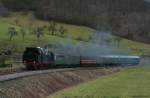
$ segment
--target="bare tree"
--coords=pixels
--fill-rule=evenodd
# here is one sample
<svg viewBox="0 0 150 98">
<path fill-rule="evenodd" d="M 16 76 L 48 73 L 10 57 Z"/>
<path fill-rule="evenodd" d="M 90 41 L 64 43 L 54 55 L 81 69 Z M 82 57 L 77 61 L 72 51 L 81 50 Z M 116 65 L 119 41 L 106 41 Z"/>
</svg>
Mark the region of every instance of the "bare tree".
<svg viewBox="0 0 150 98">
<path fill-rule="evenodd" d="M 57 30 L 57 24 L 53 21 L 49 23 L 48 31 L 49 31 L 51 35 L 55 35 L 54 34 Z"/>
<path fill-rule="evenodd" d="M 10 42 L 15 35 L 16 37 L 18 33 L 14 27 L 9 27 L 8 30 L 8 35 L 10 36 L 9 38 Z"/>
<path fill-rule="evenodd" d="M 20 32 L 22 36 L 23 41 L 24 40 L 26 33 L 26 29 L 23 27 L 21 27 Z"/>
<path fill-rule="evenodd" d="M 60 35 L 63 36 L 64 36 L 64 34 L 68 31 L 62 26 L 60 26 L 59 31 Z"/>
<path fill-rule="evenodd" d="M 43 28 L 39 27 L 35 30 L 35 32 L 38 42 L 40 39 L 44 34 Z"/>
</svg>

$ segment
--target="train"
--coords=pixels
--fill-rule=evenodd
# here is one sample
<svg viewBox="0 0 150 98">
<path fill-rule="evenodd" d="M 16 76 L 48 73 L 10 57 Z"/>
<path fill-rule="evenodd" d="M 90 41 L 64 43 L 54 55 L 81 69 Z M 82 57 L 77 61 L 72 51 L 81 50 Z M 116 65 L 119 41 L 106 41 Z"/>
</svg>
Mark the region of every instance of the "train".
<svg viewBox="0 0 150 98">
<path fill-rule="evenodd" d="M 108 55 L 92 56 L 88 56 L 75 54 L 71 54 L 59 53 L 52 52 L 42 48 L 38 47 L 27 47 L 23 54 L 23 62 L 27 69 L 32 69 L 37 70 L 35 69 L 56 68 L 63 68 L 86 67 L 91 67 L 108 66 L 121 66 L 138 65 L 140 62 L 140 57 L 138 56 L 119 55 Z"/>
</svg>

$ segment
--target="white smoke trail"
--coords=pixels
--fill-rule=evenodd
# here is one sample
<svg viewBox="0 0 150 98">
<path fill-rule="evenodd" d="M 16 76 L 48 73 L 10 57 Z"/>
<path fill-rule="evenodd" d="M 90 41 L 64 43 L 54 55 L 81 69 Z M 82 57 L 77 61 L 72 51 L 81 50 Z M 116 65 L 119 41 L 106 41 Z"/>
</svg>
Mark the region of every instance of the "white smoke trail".
<svg viewBox="0 0 150 98">
<path fill-rule="evenodd" d="M 75 55 L 90 56 L 94 56 L 96 57 L 102 55 L 128 55 L 132 53 L 130 49 L 126 49 L 124 48 L 118 47 L 113 39 L 114 36 L 109 32 L 101 31 L 94 33 L 94 35 L 93 35 L 91 40 L 89 42 L 85 42 L 79 41 L 76 43 L 72 43 L 72 39 L 67 37 L 67 41 L 65 42 L 61 42 L 56 44 L 57 47 L 54 48 L 56 49 L 55 52 L 57 49 L 57 52 L 65 54 Z M 50 49 L 53 47 L 49 47 Z M 109 43 L 108 41 L 109 39 Z"/>
</svg>

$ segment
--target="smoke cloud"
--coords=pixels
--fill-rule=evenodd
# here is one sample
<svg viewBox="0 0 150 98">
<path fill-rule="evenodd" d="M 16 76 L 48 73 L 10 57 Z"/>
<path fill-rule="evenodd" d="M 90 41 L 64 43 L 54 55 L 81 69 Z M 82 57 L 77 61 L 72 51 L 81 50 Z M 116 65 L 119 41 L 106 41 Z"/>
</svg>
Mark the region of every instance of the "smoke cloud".
<svg viewBox="0 0 150 98">
<path fill-rule="evenodd" d="M 79 41 L 75 43 L 72 43 L 72 39 L 71 38 L 67 38 L 67 42 L 61 42 L 53 44 L 50 44 L 44 47 L 48 48 L 51 51 L 62 54 L 76 55 L 89 56 L 93 56 L 95 57 L 103 55 L 128 55 L 132 53 L 132 51 L 131 50 L 126 48 L 127 49 L 119 47 L 117 42 L 114 40 L 115 38 L 111 33 L 111 32 L 102 31 L 98 31 L 94 33 L 91 37 L 90 41 L 88 42 Z"/>
</svg>

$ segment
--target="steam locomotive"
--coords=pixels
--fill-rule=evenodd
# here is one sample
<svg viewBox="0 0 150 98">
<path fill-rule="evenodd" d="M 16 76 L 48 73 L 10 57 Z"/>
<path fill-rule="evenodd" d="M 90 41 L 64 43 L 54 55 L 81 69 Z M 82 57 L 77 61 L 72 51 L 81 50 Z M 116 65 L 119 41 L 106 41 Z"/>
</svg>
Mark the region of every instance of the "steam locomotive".
<svg viewBox="0 0 150 98">
<path fill-rule="evenodd" d="M 32 69 L 37 70 L 35 69 L 50 68 L 63 68 L 70 67 L 68 68 L 75 67 L 89 67 L 102 66 L 107 65 L 111 66 L 115 65 L 121 66 L 134 65 L 138 65 L 140 61 L 140 57 L 138 56 L 130 56 L 112 55 L 104 55 L 96 57 L 92 56 L 86 56 L 78 55 L 64 54 L 56 53 L 48 51 L 45 49 L 38 47 L 27 47 L 23 54 L 23 62 L 27 69 Z"/>
</svg>

